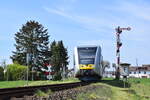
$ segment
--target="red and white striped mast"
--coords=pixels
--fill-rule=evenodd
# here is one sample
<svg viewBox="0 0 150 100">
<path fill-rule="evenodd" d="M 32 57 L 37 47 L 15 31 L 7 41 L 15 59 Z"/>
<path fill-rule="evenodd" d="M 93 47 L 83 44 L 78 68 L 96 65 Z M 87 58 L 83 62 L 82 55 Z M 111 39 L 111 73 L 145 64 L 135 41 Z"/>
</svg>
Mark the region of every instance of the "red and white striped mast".
<svg viewBox="0 0 150 100">
<path fill-rule="evenodd" d="M 128 30 L 129 31 L 132 29 L 130 27 L 126 28 L 120 28 L 120 26 L 119 26 L 115 29 L 116 31 L 116 39 L 117 37 L 116 43 L 117 41 L 116 46 L 116 50 L 117 64 L 116 75 L 116 79 L 118 79 L 119 81 L 120 77 L 120 48 L 122 45 L 120 38 L 120 34 L 121 34 L 123 30 Z"/>
</svg>

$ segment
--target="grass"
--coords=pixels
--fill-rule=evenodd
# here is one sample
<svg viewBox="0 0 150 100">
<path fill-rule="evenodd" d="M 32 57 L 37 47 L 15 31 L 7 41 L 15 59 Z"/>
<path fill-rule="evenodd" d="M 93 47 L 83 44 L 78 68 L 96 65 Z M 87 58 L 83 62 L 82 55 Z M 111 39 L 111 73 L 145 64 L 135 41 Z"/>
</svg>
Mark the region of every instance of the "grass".
<svg viewBox="0 0 150 100">
<path fill-rule="evenodd" d="M 51 95 L 53 92 L 51 90 L 47 90 L 45 93 L 44 91 L 38 90 L 34 93 L 34 96 L 38 97 L 38 98 L 47 98 L 49 95 Z M 43 99 L 40 99 L 40 100 L 43 100 Z M 44 100 L 45 100 L 45 99 Z"/>
<path fill-rule="evenodd" d="M 68 78 L 68 79 L 57 81 L 48 81 L 50 80 L 44 81 L 34 81 L 29 84 L 31 86 L 37 85 L 41 85 L 54 84 L 67 83 L 75 82 L 79 82 L 79 80 L 75 78 Z"/>
<path fill-rule="evenodd" d="M 19 81 L 0 81 L 0 88 L 5 88 L 18 87 L 25 86 L 26 85 L 26 81 L 21 80 Z M 29 84 L 31 83 L 30 81 Z"/>
<path fill-rule="evenodd" d="M 96 100 L 98 98 L 102 98 L 99 100 L 150 100 L 150 79 L 148 79 L 142 78 L 144 79 L 132 78 L 128 79 L 128 82 L 129 84 L 126 83 L 126 88 L 124 88 L 123 81 L 118 81 L 114 80 L 111 78 L 106 78 L 101 81 L 101 82 L 95 84 L 101 85 L 105 88 L 98 89 L 93 91 L 92 89 L 91 92 L 87 92 L 86 94 L 81 93 L 78 97 L 79 100 L 84 100 L 86 99 L 82 99 L 87 97 L 87 100 L 90 98 L 92 100 Z M 67 79 L 59 81 L 48 81 L 50 80 L 44 81 L 29 81 L 29 85 L 39 85 L 54 84 L 74 82 L 78 82 L 79 80 L 74 78 L 71 78 Z M 1 81 L 0 84 L 0 88 L 6 88 L 22 86 L 26 85 L 26 81 Z M 51 91 L 49 91 L 48 94 L 51 94 Z M 113 92 L 110 92 L 111 91 Z"/>
<path fill-rule="evenodd" d="M 76 99 L 79 100 L 110 100 L 112 96 L 112 92 L 110 87 L 106 85 L 100 84 L 94 84 L 100 86 L 96 88 L 86 92 L 87 93 L 81 93 L 78 95 Z"/>
<path fill-rule="evenodd" d="M 49 89 L 46 93 L 46 94 L 51 95 L 53 92 L 50 90 Z"/>
<path fill-rule="evenodd" d="M 48 94 L 40 90 L 37 90 L 35 93 L 36 96 L 39 97 L 48 97 Z"/>
<path fill-rule="evenodd" d="M 144 79 L 132 78 L 128 79 L 128 85 L 126 82 L 126 88 L 124 88 L 124 83 L 121 79 L 120 81 L 114 80 L 111 78 L 106 78 L 101 81 L 101 82 L 95 84 L 103 86 L 102 87 L 102 88 L 94 90 L 95 91 L 91 90 L 91 92 L 83 93 L 79 94 L 77 98 L 77 100 L 150 100 L 150 79 Z"/>
<path fill-rule="evenodd" d="M 142 78 L 144 79 L 129 79 L 129 81 L 131 85 L 130 90 L 134 91 L 133 94 L 134 94 L 141 99 L 138 100 L 150 100 L 150 94 L 149 96 L 150 92 L 150 79 Z"/>
<path fill-rule="evenodd" d="M 142 78 L 144 79 L 134 78 L 130 78 L 126 84 L 126 88 L 124 88 L 124 82 L 120 80 L 120 81 L 109 79 L 105 79 L 100 83 L 103 84 L 108 84 L 106 85 L 110 86 L 111 90 L 112 90 L 112 94 L 113 94 L 111 99 L 109 100 L 150 100 L 150 79 Z"/>
<path fill-rule="evenodd" d="M 69 78 L 67 79 L 58 81 L 54 81 L 50 80 L 49 82 L 49 80 L 43 81 L 29 81 L 28 84 L 29 86 L 40 85 L 54 84 L 68 83 L 75 82 L 79 82 L 79 80 L 75 78 Z M 22 80 L 18 81 L 0 81 L 0 88 L 5 88 L 18 87 L 26 86 L 27 82 Z"/>
</svg>

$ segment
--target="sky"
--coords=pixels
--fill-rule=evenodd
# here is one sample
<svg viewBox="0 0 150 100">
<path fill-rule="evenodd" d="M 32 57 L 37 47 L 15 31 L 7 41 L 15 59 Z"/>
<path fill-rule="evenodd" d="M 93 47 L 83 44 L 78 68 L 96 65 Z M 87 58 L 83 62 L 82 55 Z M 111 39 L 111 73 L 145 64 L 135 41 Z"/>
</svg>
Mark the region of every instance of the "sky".
<svg viewBox="0 0 150 100">
<path fill-rule="evenodd" d="M 82 45 L 99 45 L 102 47 L 102 51 L 103 59 L 108 61 L 111 63 L 116 63 L 116 43 L 115 28 L 119 26 L 122 27 L 131 27 L 131 31 L 123 31 L 121 35 L 121 40 L 123 44 L 121 48 L 121 62 L 127 62 L 133 65 L 136 65 L 136 59 L 138 59 L 138 65 L 146 64 L 150 64 L 150 59 L 149 61 L 150 53 L 149 54 L 150 46 L 150 4 L 150 0 L 4 0 L 0 2 L 0 62 L 6 60 L 7 65 L 12 63 L 10 57 L 15 49 L 14 44 L 15 44 L 14 35 L 27 21 L 32 20 L 38 21 L 40 23 L 46 28 L 47 28 L 50 36 L 50 43 L 54 40 L 58 41 L 63 40 L 65 46 L 68 50 L 69 54 L 69 62 L 70 60 L 69 68 L 73 68 L 73 50 L 75 46 Z"/>
</svg>

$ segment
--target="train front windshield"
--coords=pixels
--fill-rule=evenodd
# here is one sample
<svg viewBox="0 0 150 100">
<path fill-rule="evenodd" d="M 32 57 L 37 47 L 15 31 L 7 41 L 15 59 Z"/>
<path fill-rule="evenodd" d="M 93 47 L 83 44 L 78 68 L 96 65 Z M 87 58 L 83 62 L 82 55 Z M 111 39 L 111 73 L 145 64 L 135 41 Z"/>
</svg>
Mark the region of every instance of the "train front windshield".
<svg viewBox="0 0 150 100">
<path fill-rule="evenodd" d="M 78 48 L 79 62 L 79 64 L 94 64 L 95 60 L 95 58 L 97 47 L 89 47 L 85 48 Z"/>
</svg>

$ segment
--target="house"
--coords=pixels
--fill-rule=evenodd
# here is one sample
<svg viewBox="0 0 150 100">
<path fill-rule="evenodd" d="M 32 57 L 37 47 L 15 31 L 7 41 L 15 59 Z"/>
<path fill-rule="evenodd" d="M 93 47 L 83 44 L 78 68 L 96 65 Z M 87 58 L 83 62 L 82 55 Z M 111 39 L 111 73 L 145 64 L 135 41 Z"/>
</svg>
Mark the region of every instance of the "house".
<svg viewBox="0 0 150 100">
<path fill-rule="evenodd" d="M 129 77 L 143 78 L 150 78 L 150 64 L 146 65 L 138 66 L 133 66 L 129 67 L 129 72 L 130 70 Z"/>
<path fill-rule="evenodd" d="M 103 77 L 104 77 L 111 78 L 109 77 L 115 78 L 115 71 L 106 71 L 103 73 Z"/>
<path fill-rule="evenodd" d="M 129 77 L 140 78 L 150 78 L 150 64 L 146 64 L 148 65 L 136 66 L 130 66 L 129 69 Z M 111 70 L 107 71 L 109 70 L 105 70 L 104 75 L 103 73 L 103 77 L 113 77 L 114 79 L 115 75 L 115 70 L 111 71 L 113 70 L 109 71 Z"/>
</svg>

